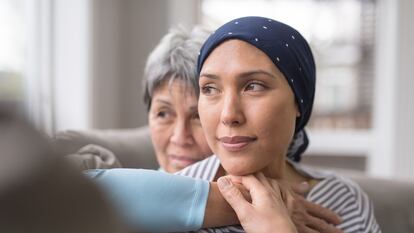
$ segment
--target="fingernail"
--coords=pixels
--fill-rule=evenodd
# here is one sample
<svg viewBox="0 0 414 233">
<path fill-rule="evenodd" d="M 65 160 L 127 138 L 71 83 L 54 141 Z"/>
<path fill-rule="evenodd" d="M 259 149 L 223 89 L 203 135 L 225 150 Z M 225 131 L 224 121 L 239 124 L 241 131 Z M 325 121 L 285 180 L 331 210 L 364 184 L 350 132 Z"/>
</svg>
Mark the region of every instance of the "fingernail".
<svg viewBox="0 0 414 233">
<path fill-rule="evenodd" d="M 222 177 L 218 179 L 217 182 L 219 188 L 221 189 L 225 189 L 231 187 L 232 183 L 228 178 Z"/>
<path fill-rule="evenodd" d="M 305 181 L 305 182 L 300 183 L 300 187 L 302 190 L 306 190 L 309 189 L 309 183 Z"/>
</svg>

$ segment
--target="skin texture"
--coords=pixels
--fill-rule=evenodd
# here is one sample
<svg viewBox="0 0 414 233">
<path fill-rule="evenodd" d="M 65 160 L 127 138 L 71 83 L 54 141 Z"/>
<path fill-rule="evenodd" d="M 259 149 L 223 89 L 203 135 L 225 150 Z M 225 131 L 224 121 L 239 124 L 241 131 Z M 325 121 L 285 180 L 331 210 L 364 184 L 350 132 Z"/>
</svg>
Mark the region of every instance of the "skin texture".
<svg viewBox="0 0 414 233">
<path fill-rule="evenodd" d="M 233 191 L 229 191 L 231 195 L 222 194 L 235 211 L 241 223 L 247 232 L 269 232 L 275 225 L 287 230 L 282 232 L 341 232 L 329 224 L 340 224 L 339 218 L 330 212 L 322 211 L 321 207 L 306 202 L 304 198 L 294 193 L 290 187 L 306 182 L 316 184 L 317 182 L 301 175 L 285 161 L 287 149 L 295 131 L 295 118 L 300 115 L 295 102 L 294 95 L 283 75 L 268 57 L 260 50 L 242 40 L 227 40 L 214 49 L 204 63 L 200 75 L 199 83 L 200 87 L 199 107 L 200 119 L 203 126 L 207 141 L 212 150 L 220 159 L 222 167 L 217 178 L 226 174 L 245 177 L 249 182 L 240 182 L 249 190 L 252 202 L 246 201 L 235 186 L 231 186 Z M 229 142 L 228 139 L 236 136 L 248 137 L 247 141 L 240 142 Z M 250 176 L 258 173 L 262 174 L 255 178 Z M 292 221 L 297 227 L 292 227 Z M 319 220 L 320 216 L 326 220 Z"/>
<path fill-rule="evenodd" d="M 219 188 L 223 196 L 236 212 L 241 225 L 247 233 L 270 233 L 275 232 L 294 233 L 298 232 L 289 217 L 288 211 L 284 204 L 279 186 L 273 186 L 269 181 L 262 173 L 257 173 L 259 174 L 239 177 L 223 177 L 219 178 L 218 183 Z M 236 179 L 238 183 L 241 183 L 251 193 L 251 201 L 246 200 L 242 193 L 240 191 L 233 183 L 232 179 Z"/>
<path fill-rule="evenodd" d="M 161 167 L 168 172 L 172 173 L 177 171 L 212 154 L 202 130 L 200 121 L 197 112 L 197 99 L 192 88 L 186 85 L 181 80 L 175 80 L 170 84 L 167 82 L 159 86 L 155 91 L 153 96 L 151 108 L 149 112 L 149 122 L 153 144 L 156 152 L 157 158 Z M 217 183 L 211 183 L 203 227 L 212 227 L 229 225 L 238 223 L 237 216 L 218 190 Z M 307 202 L 296 202 L 297 198 L 291 198 L 292 214 L 292 219 L 298 227 L 298 229 L 306 229 L 300 232 L 305 233 L 307 229 L 306 225 L 311 217 L 302 206 Z M 178 161 L 170 156 L 170 154 L 188 158 L 188 161 Z M 331 214 L 322 218 L 324 219 L 332 219 L 333 213 L 327 212 Z M 321 210 L 321 207 L 315 205 L 316 210 Z M 326 223 L 319 226 L 330 226 Z M 300 217 L 295 222 L 296 216 Z"/>
<path fill-rule="evenodd" d="M 151 108 L 148 115 L 152 141 L 154 146 L 158 162 L 165 171 L 172 173 L 180 170 L 211 155 L 212 153 L 207 143 L 199 120 L 197 108 L 197 99 L 193 89 L 177 79 L 170 83 L 168 82 L 163 83 L 154 91 Z"/>
<path fill-rule="evenodd" d="M 209 56 L 205 62 L 201 71 L 199 83 L 200 87 L 199 108 L 200 118 L 203 125 L 208 143 L 212 149 L 219 157 L 225 171 L 232 175 L 246 175 L 261 171 L 268 177 L 275 178 L 280 178 L 284 176 L 286 168 L 285 155 L 294 133 L 296 116 L 299 114 L 295 103 L 294 95 L 283 75 L 266 55 L 260 50 L 245 42 L 238 40 L 228 40 L 217 47 Z M 241 150 L 235 151 L 228 150 L 220 139 L 225 136 L 229 137 L 238 136 L 246 136 L 253 138 L 251 142 Z"/>
</svg>

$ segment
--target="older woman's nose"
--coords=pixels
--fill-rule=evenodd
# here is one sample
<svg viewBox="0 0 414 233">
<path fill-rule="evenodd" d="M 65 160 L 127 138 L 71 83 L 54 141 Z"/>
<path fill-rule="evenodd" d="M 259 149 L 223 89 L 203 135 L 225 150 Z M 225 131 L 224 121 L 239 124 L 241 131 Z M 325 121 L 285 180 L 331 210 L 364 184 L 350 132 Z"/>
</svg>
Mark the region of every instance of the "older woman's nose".
<svg viewBox="0 0 414 233">
<path fill-rule="evenodd" d="M 227 126 L 233 127 L 236 126 L 243 124 L 245 121 L 245 117 L 243 112 L 243 108 L 241 102 L 241 100 L 239 96 L 234 94 L 228 94 L 224 99 L 221 112 L 221 123 Z"/>
<path fill-rule="evenodd" d="M 177 145 L 182 146 L 188 146 L 193 144 L 194 142 L 192 132 L 190 128 L 189 123 L 185 121 L 179 121 L 181 122 L 177 122 L 174 127 L 173 134 L 171 137 L 171 142 Z"/>
</svg>

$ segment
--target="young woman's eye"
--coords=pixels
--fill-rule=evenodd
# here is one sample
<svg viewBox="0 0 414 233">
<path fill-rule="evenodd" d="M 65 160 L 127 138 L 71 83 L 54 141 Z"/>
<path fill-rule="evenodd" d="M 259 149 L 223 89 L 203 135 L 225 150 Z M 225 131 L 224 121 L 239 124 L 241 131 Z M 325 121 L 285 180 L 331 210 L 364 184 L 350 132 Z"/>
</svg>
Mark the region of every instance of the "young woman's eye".
<svg viewBox="0 0 414 233">
<path fill-rule="evenodd" d="M 252 82 L 254 83 L 249 83 L 246 87 L 246 91 L 261 91 L 265 90 L 265 86 L 263 84 Z"/>
<path fill-rule="evenodd" d="M 218 90 L 214 87 L 211 85 L 206 85 L 201 88 L 201 93 L 205 95 L 213 95 L 218 93 Z"/>
</svg>

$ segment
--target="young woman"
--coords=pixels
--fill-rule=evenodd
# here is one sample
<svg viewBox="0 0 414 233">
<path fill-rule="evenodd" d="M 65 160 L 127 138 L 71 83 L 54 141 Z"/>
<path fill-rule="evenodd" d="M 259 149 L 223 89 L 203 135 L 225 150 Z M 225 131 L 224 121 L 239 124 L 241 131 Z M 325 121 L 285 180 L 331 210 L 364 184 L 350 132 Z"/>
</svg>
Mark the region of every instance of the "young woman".
<svg viewBox="0 0 414 233">
<path fill-rule="evenodd" d="M 202 47 L 198 60 L 198 64 L 200 95 L 198 104 L 200 119 L 208 143 L 214 155 L 179 172 L 182 175 L 214 181 L 223 175 L 248 176 L 255 174 L 263 183 L 266 178 L 276 179 L 291 184 L 306 182 L 310 183 L 312 188 L 306 197 L 309 201 L 317 203 L 334 211 L 342 218 L 342 223 L 337 227 L 346 232 L 381 232 L 373 214 L 373 207 L 366 194 L 353 182 L 335 175 L 309 169 L 287 158 L 288 149 L 295 135 L 304 128 L 310 117 L 315 93 L 315 65 L 309 45 L 299 32 L 287 25 L 271 19 L 260 17 L 245 17 L 230 21 L 219 28 L 207 40 Z M 201 232 L 244 232 L 242 226 L 228 226 L 223 228 L 205 229 Z M 280 218 L 291 226 L 285 213 L 287 209 L 280 208 Z M 247 215 L 239 220 L 244 227 L 244 220 L 255 217 Z M 248 232 L 254 232 L 256 226 L 247 225 Z M 284 200 L 287 208 L 292 205 L 286 197 Z M 258 190 L 250 189 L 252 196 Z M 283 195 L 279 195 L 276 199 L 281 199 Z M 267 232 L 259 229 L 255 232 Z M 276 228 L 272 232 L 278 232 Z"/>
</svg>

